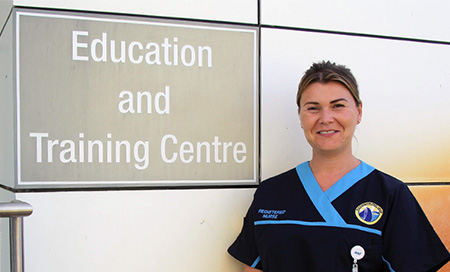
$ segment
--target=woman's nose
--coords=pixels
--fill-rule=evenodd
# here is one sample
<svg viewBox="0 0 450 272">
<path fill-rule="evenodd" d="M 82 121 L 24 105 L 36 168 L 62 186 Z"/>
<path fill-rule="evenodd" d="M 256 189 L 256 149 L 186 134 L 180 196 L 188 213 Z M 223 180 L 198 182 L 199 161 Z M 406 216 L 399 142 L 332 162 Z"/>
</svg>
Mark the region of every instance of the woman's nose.
<svg viewBox="0 0 450 272">
<path fill-rule="evenodd" d="M 334 116 L 331 110 L 327 109 L 323 109 L 321 112 L 320 119 L 320 123 L 323 124 L 328 124 L 333 122 L 334 120 Z"/>
</svg>

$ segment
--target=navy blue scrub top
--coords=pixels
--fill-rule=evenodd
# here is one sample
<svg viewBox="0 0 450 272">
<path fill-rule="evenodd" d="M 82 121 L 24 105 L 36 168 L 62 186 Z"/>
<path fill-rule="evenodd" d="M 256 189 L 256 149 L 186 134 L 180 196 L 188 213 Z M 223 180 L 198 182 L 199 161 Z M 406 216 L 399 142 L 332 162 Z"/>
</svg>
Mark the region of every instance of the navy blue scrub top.
<svg viewBox="0 0 450 272">
<path fill-rule="evenodd" d="M 436 271 L 449 260 L 450 255 L 429 222 L 415 198 L 404 183 L 382 172 L 363 162 L 343 177 L 324 193 L 319 185 L 306 161 L 295 168 L 262 182 L 255 193 L 253 201 L 244 220 L 244 224 L 241 233 L 227 251 L 236 259 L 252 267 L 268 272 L 351 272 L 354 260 L 349 252 L 356 245 L 362 246 L 365 252 L 363 259 L 357 261 L 359 272 L 377 271 L 414 272 Z"/>
</svg>

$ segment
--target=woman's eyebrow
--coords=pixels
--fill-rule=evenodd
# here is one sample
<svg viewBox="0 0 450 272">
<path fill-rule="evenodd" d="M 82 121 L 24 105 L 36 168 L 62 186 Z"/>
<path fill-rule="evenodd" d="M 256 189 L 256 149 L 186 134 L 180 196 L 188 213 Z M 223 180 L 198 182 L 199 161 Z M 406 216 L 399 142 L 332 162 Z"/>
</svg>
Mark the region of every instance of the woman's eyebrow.
<svg viewBox="0 0 450 272">
<path fill-rule="evenodd" d="M 329 103 L 331 104 L 338 103 L 336 102 L 344 101 L 348 102 L 348 100 L 344 98 L 341 98 L 333 100 Z"/>
<path fill-rule="evenodd" d="M 348 102 L 348 100 L 344 98 L 340 98 L 330 101 L 330 104 L 339 103 L 337 102 L 343 101 Z M 318 102 L 312 101 L 308 101 L 304 103 L 303 106 L 310 105 L 317 105 L 321 104 Z"/>
<path fill-rule="evenodd" d="M 309 104 L 315 105 L 319 105 L 319 102 L 309 101 L 306 102 L 302 105 L 305 106 Z"/>
</svg>

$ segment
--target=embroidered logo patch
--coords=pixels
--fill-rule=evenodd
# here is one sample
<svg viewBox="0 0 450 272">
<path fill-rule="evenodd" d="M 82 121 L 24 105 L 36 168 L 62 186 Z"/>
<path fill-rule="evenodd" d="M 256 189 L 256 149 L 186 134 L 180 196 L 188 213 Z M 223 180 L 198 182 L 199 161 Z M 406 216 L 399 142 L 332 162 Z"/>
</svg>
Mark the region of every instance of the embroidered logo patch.
<svg viewBox="0 0 450 272">
<path fill-rule="evenodd" d="M 367 202 L 358 206 L 355 211 L 356 217 L 362 222 L 369 225 L 373 225 L 379 221 L 383 214 L 383 209 L 378 205 L 372 202 Z"/>
</svg>

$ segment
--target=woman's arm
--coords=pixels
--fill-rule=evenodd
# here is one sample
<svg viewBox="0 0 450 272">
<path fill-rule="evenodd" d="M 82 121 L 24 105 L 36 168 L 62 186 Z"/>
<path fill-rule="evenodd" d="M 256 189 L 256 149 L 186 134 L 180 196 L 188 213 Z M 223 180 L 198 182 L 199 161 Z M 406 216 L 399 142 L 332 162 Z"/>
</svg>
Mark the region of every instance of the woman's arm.
<svg viewBox="0 0 450 272">
<path fill-rule="evenodd" d="M 244 272 L 262 272 L 262 270 L 256 269 L 249 266 L 248 265 L 244 265 Z"/>
</svg>

